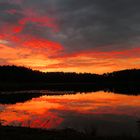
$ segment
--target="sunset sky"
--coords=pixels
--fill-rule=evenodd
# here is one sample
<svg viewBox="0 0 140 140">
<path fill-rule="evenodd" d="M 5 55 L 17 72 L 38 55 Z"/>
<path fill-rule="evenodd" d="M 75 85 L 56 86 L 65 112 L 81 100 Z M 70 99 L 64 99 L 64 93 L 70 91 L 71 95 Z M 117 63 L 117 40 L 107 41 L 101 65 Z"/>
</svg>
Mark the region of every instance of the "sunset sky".
<svg viewBox="0 0 140 140">
<path fill-rule="evenodd" d="M 0 0 L 0 65 L 14 65 L 30 67 L 30 68 L 43 71 L 87 72 L 98 73 L 110 72 L 115 70 L 119 70 L 131 68 L 140 68 L 140 0 Z"/>
</svg>

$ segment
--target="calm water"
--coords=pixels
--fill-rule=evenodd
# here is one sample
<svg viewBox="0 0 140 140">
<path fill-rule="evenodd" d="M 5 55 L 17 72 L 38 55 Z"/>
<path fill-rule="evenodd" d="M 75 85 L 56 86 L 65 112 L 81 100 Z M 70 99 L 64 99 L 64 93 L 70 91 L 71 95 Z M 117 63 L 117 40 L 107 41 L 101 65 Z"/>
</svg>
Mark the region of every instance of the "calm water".
<svg viewBox="0 0 140 140">
<path fill-rule="evenodd" d="M 2 125 L 23 126 L 38 128 L 56 129 L 71 128 L 81 131 L 89 132 L 97 130 L 97 135 L 134 135 L 132 136 L 138 135 L 138 125 L 137 121 L 140 120 L 140 96 L 130 96 L 118 94 L 108 93 L 102 91 L 100 92 L 80 93 L 73 95 L 61 95 L 49 96 L 45 95 L 23 102 L 25 103 L 5 104 L 0 104 L 0 120 Z"/>
</svg>

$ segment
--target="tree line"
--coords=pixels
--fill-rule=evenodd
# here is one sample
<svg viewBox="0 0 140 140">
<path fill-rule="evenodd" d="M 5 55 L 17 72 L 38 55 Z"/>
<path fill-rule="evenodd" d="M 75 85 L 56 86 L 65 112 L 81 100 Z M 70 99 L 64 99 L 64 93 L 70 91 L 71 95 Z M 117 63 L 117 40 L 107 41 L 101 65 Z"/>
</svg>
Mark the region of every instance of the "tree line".
<svg viewBox="0 0 140 140">
<path fill-rule="evenodd" d="M 95 83 L 99 84 L 116 83 L 125 83 L 138 84 L 140 81 L 140 69 L 130 69 L 112 72 L 110 73 L 105 73 L 100 75 L 98 74 L 84 73 L 66 72 L 42 72 L 28 68 L 19 66 L 0 66 L 0 81 L 1 83 L 10 82 L 8 83 L 12 82 L 17 83 L 17 82 L 22 83 L 28 82 L 35 83 L 44 83 L 42 82 L 49 83 Z"/>
</svg>

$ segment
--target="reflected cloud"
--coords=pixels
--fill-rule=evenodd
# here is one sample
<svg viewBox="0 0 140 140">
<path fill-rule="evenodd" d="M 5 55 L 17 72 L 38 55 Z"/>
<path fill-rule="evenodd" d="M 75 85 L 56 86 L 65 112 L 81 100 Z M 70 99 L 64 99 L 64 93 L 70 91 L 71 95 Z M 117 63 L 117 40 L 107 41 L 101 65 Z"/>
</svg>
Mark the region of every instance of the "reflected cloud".
<svg viewBox="0 0 140 140">
<path fill-rule="evenodd" d="M 2 125 L 7 125 L 20 126 L 38 128 L 45 128 L 50 129 L 54 128 L 59 129 L 70 127 L 76 129 L 80 131 L 85 131 L 85 129 L 89 129 L 98 128 L 98 133 L 105 134 L 109 135 L 109 132 L 113 130 L 112 135 L 115 135 L 119 133 L 127 133 L 131 132 L 132 133 L 137 134 L 136 127 L 136 122 L 140 116 L 140 96 L 131 96 L 102 92 L 94 92 L 92 93 L 82 94 L 78 93 L 74 95 L 48 96 L 43 96 L 36 98 L 30 100 L 23 103 L 18 103 L 11 105 L 0 105 L 1 110 L 0 115 Z M 119 129 L 119 131 L 115 130 Z"/>
</svg>

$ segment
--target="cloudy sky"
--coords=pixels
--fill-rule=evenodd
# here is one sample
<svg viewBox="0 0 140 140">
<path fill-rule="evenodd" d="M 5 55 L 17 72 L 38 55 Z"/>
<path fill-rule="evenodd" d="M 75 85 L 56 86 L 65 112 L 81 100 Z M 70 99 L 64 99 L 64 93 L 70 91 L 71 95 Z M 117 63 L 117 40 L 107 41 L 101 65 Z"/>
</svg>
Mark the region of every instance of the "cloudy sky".
<svg viewBox="0 0 140 140">
<path fill-rule="evenodd" d="M 116 70 L 132 68 L 140 68 L 140 0 L 0 0 L 0 65 L 20 65 L 43 71 L 66 71 L 83 72 L 102 73 Z"/>
</svg>

